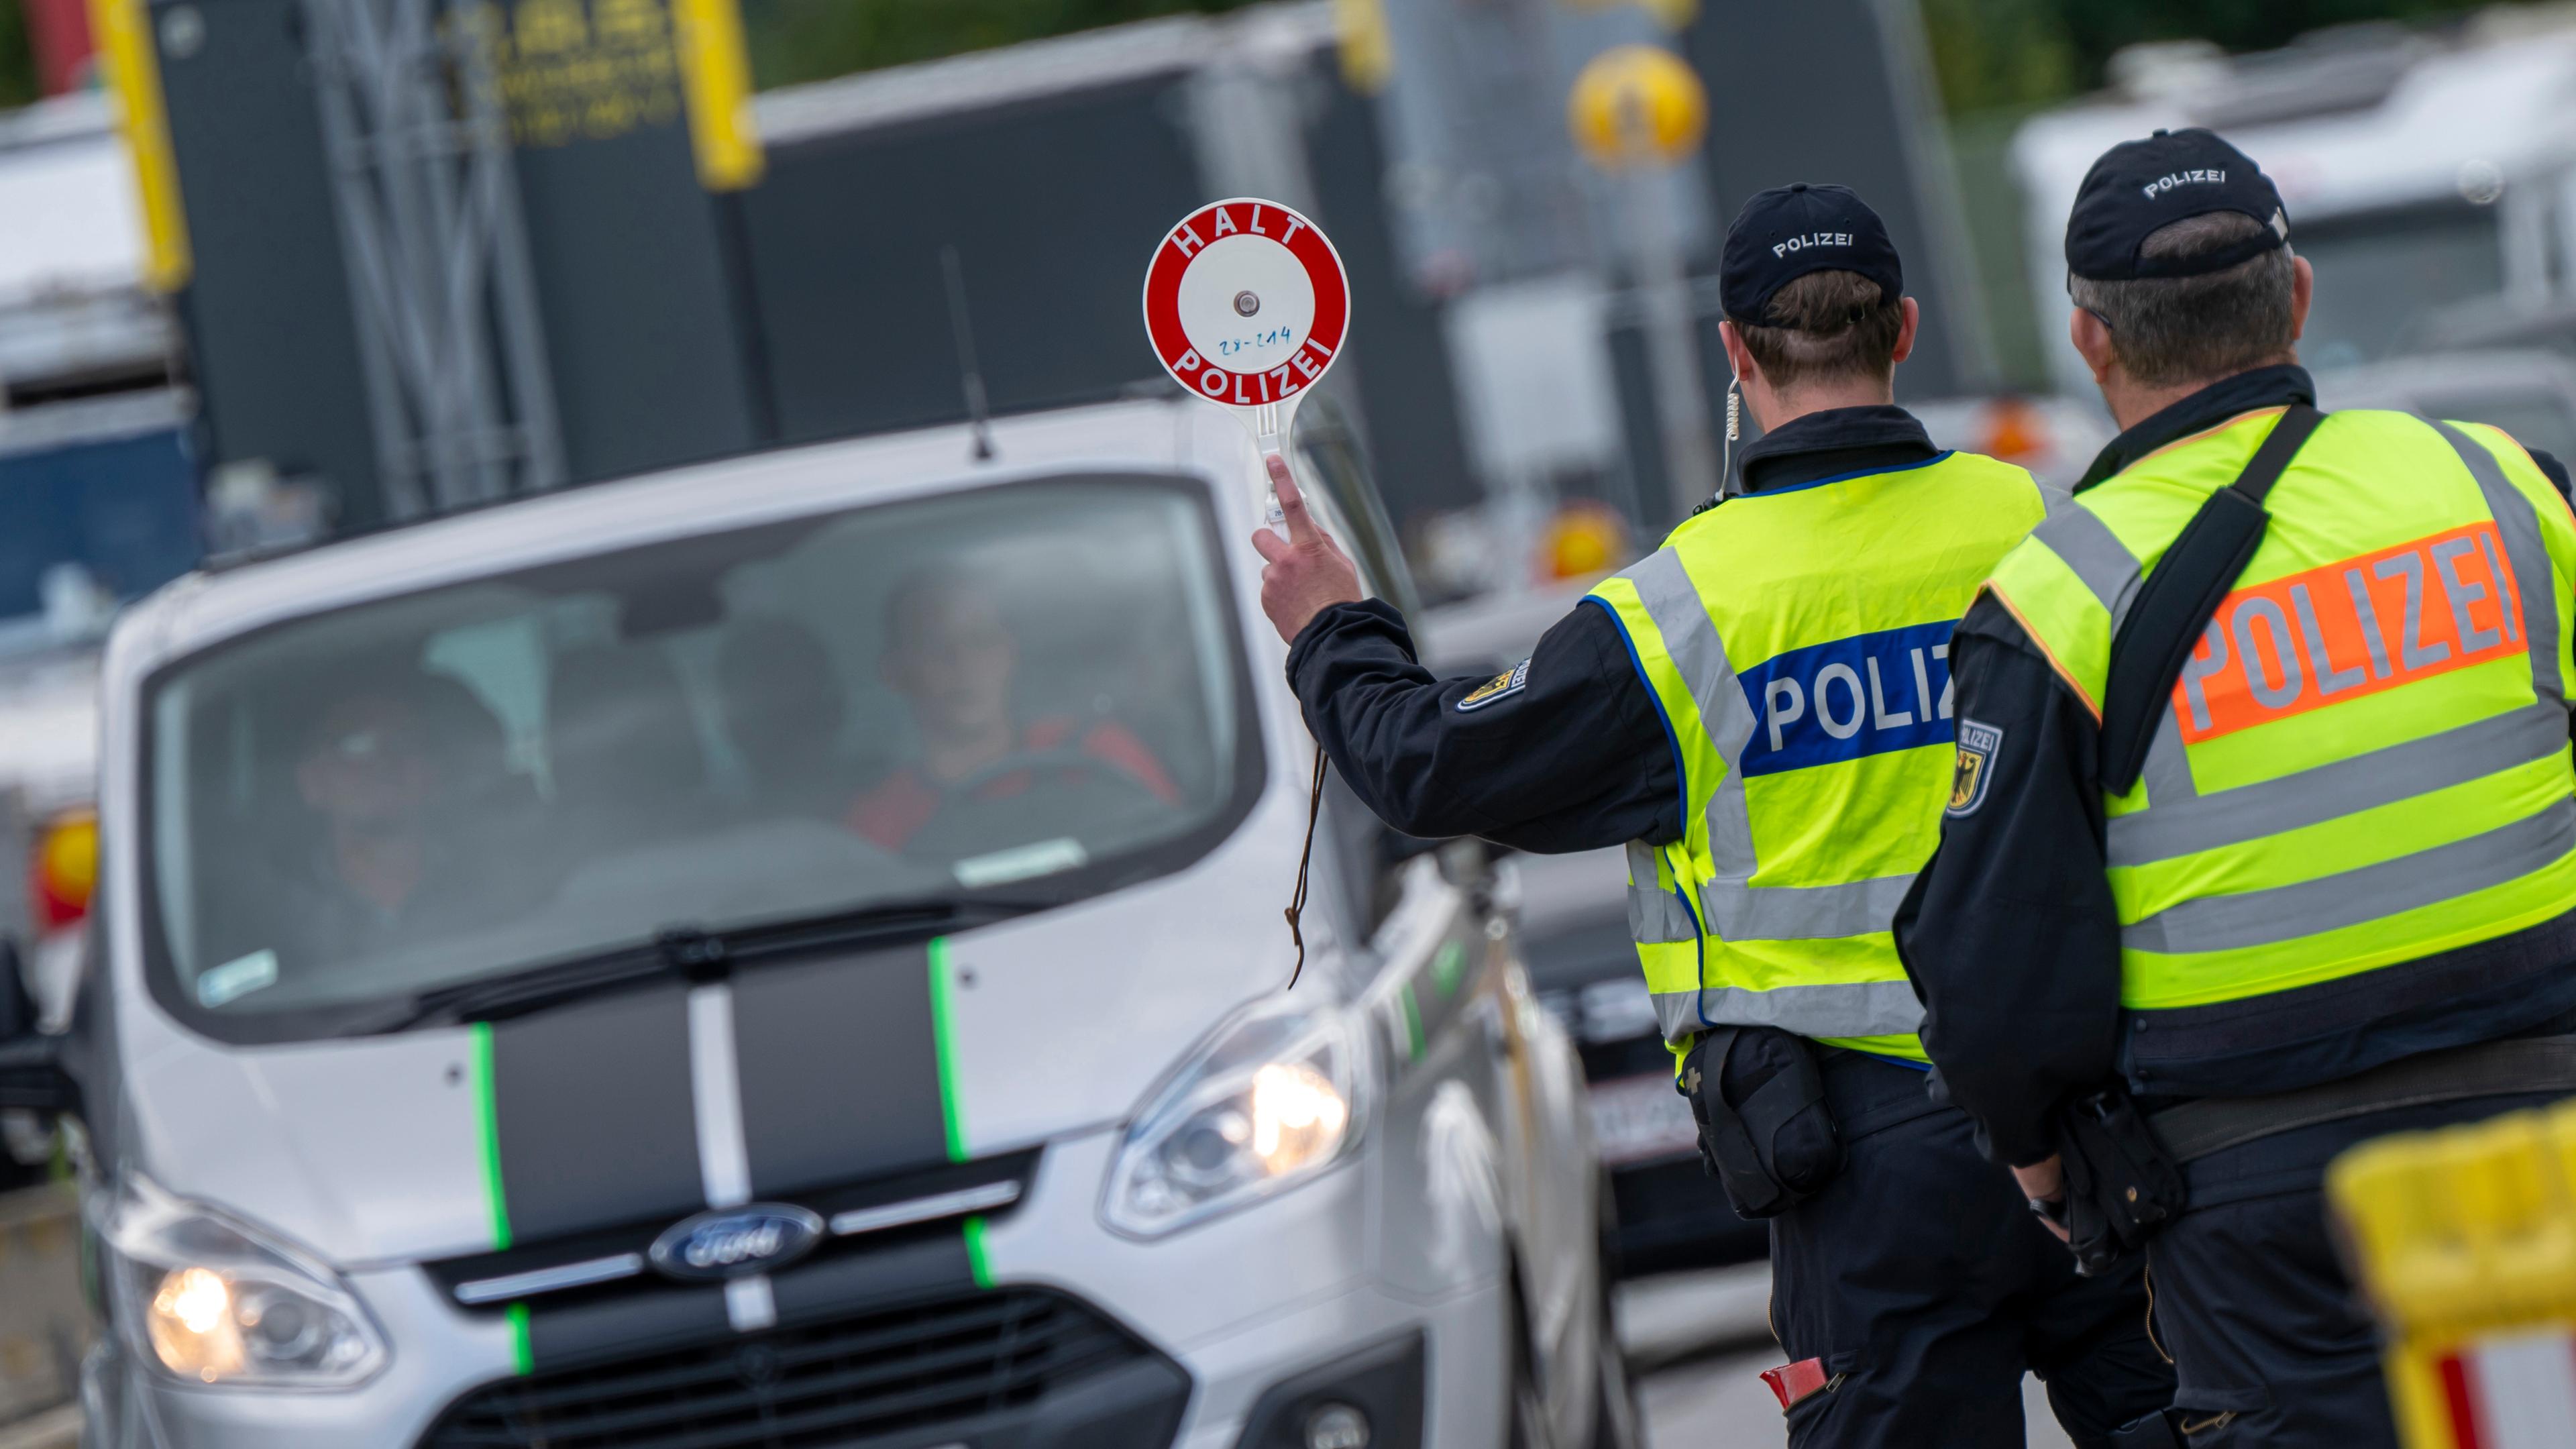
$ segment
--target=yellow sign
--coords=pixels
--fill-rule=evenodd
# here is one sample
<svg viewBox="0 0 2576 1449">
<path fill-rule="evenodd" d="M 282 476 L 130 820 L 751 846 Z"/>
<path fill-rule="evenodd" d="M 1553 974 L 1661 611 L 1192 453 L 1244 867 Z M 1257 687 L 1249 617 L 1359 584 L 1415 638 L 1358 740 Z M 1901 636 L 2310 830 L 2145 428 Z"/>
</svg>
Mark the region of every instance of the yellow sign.
<svg viewBox="0 0 2576 1449">
<path fill-rule="evenodd" d="M 512 5 L 487 4 L 467 19 L 483 36 L 494 65 L 515 144 L 536 149 L 612 138 L 686 117 L 700 180 L 712 190 L 738 189 L 759 179 L 764 162 L 751 115 L 749 70 L 734 0 L 518 0 Z"/>
<path fill-rule="evenodd" d="M 1614 48 L 1593 59 L 1578 76 L 1568 103 L 1568 122 L 1577 145 L 1594 164 L 1607 170 L 1619 170 L 1642 163 L 1669 164 L 1691 153 L 1705 133 L 1707 96 L 1697 74 L 1679 56 L 1658 46 L 1638 44 Z"/>
<path fill-rule="evenodd" d="M 663 0 L 596 0 L 595 9 L 578 0 L 522 0 L 499 16 L 489 6 L 473 20 L 489 43 L 515 145 L 543 149 L 584 140 L 605 140 L 679 119 L 682 107 L 678 61 Z"/>
</svg>

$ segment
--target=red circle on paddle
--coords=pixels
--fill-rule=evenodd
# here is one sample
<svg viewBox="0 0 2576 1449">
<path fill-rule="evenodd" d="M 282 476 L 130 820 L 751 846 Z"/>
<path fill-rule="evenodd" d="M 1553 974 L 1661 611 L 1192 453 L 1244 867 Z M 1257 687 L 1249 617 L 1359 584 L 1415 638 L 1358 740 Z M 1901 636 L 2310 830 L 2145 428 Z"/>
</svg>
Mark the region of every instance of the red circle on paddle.
<svg viewBox="0 0 2576 1449">
<path fill-rule="evenodd" d="M 1341 351 L 1349 320 L 1348 282 L 1337 253 L 1321 230 L 1294 209 L 1258 198 L 1231 198 L 1200 208 L 1169 231 L 1156 248 L 1143 288 L 1143 313 L 1149 339 L 1162 366 L 1187 389 L 1206 400 L 1250 408 L 1277 403 L 1302 393 L 1320 379 Z"/>
</svg>

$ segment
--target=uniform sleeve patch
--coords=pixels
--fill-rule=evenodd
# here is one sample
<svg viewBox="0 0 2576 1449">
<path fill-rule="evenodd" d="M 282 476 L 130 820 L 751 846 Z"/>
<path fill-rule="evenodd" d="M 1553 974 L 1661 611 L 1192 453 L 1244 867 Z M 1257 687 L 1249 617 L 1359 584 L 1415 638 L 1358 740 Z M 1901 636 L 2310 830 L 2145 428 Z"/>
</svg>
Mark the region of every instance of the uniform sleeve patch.
<svg viewBox="0 0 2576 1449">
<path fill-rule="evenodd" d="M 1959 818 L 1973 814 L 1985 801 L 1992 772 L 2005 734 L 2000 728 L 1962 717 L 1957 722 L 1956 764 L 1946 814 Z"/>
<path fill-rule="evenodd" d="M 1473 690 L 1459 700 L 1456 707 L 1459 712 L 1471 712 L 1522 691 L 1526 686 L 1531 665 L 1527 658 L 1511 669 L 1499 674 Z"/>
</svg>

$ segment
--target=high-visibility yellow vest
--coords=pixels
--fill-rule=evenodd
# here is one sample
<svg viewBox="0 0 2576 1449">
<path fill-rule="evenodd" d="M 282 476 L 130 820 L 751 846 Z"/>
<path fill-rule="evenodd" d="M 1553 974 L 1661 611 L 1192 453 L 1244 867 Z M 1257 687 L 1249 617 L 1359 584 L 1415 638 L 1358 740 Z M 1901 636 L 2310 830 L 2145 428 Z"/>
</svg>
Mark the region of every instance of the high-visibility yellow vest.
<svg viewBox="0 0 2576 1449">
<path fill-rule="evenodd" d="M 1920 1061 L 1921 1008 L 1895 951 L 1890 924 L 1913 878 L 1933 853 L 1955 765 L 1948 654 L 1951 631 L 1988 570 L 2047 513 L 2042 492 L 2025 471 L 1983 457 L 1948 452 L 1926 463 L 1746 495 L 1684 522 L 1656 553 L 1596 586 L 1587 599 L 1615 617 L 1672 736 L 1681 783 L 1684 839 L 1668 846 L 1630 845 L 1630 920 L 1663 1033 L 1678 1056 L 1706 1025 L 1770 1025 L 1824 1042 Z"/>
<path fill-rule="evenodd" d="M 2576 787 L 2570 776 L 2568 706 L 2570 577 L 2576 574 L 2576 519 L 2523 449 L 2497 430 L 2368 411 L 2330 414 L 2268 495 L 2269 531 L 2201 638 L 2158 722 L 2140 781 L 2123 796 L 2106 797 L 2106 864 L 2121 928 L 2123 1005 L 2140 1012 L 2231 1002 L 2353 976 L 2508 934 L 2576 910 Z M 2144 578 L 2206 497 L 2235 480 L 2282 410 L 2253 411 L 2151 454 L 2063 507 L 1987 581 L 2074 692 L 2099 716 L 2112 641 Z"/>
</svg>

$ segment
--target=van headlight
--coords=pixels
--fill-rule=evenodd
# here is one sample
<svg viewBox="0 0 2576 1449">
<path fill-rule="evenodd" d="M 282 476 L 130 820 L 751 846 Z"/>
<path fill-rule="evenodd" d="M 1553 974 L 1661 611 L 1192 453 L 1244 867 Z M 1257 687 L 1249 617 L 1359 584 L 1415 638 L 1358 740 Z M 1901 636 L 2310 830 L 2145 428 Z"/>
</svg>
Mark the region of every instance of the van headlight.
<svg viewBox="0 0 2576 1449">
<path fill-rule="evenodd" d="M 1343 1155 L 1360 1134 L 1366 1092 L 1369 1039 L 1346 1012 L 1291 1009 L 1265 1001 L 1230 1020 L 1190 1054 L 1149 1096 L 1128 1125 L 1107 1176 L 1101 1213 L 1108 1228 L 1133 1237 L 1153 1237 L 1243 1206 L 1308 1179 Z"/>
<path fill-rule="evenodd" d="M 296 1388 L 347 1388 L 371 1378 L 388 1359 L 383 1337 L 341 1277 L 307 1255 L 207 1206 L 184 1202 L 137 1177 L 131 1178 L 99 1228 L 107 1259 L 112 1314 L 133 1352 L 177 1378 L 195 1383 Z"/>
</svg>

